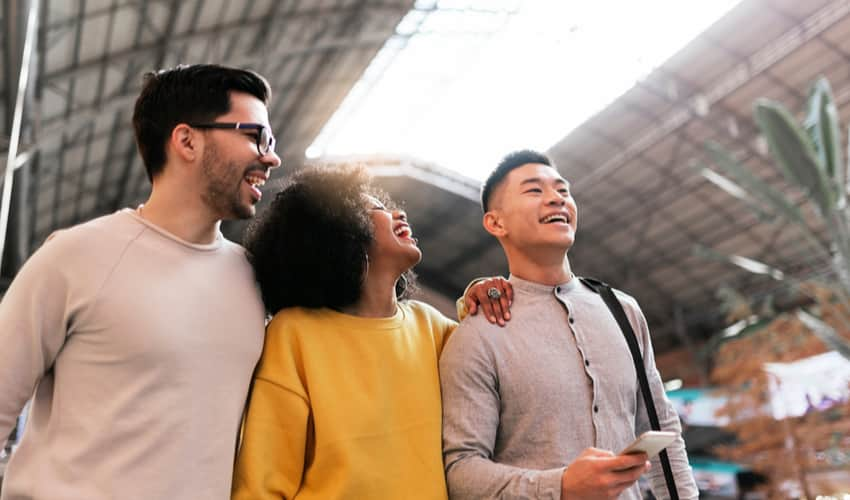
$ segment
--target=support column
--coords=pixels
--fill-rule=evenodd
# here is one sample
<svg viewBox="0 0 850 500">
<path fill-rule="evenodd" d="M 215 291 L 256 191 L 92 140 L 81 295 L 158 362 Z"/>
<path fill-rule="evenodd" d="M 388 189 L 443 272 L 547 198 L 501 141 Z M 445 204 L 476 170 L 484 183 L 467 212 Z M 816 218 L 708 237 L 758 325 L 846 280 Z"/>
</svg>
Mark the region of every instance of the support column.
<svg viewBox="0 0 850 500">
<path fill-rule="evenodd" d="M 4 40 L 5 48 L 3 63 L 6 77 L 5 113 L 3 120 L 3 135 L 8 137 L 8 149 L 2 177 L 2 197 L 0 201 L 0 277 L 2 283 L 12 278 L 29 255 L 29 229 L 31 222 L 29 217 L 28 198 L 30 187 L 30 173 L 25 161 L 18 161 L 22 138 L 31 138 L 32 83 L 35 79 L 36 67 L 36 45 L 38 32 L 40 0 L 5 0 L 3 4 Z"/>
</svg>

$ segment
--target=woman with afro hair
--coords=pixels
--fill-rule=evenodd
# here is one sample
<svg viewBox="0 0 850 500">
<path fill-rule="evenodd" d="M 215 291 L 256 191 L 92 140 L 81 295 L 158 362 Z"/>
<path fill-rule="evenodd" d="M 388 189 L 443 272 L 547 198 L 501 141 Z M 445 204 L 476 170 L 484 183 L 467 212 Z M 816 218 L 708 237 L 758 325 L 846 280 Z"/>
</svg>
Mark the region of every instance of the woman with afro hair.
<svg viewBox="0 0 850 500">
<path fill-rule="evenodd" d="M 247 230 L 245 244 L 267 308 L 274 317 L 268 325 L 264 351 L 256 371 L 234 477 L 234 499 L 443 499 L 447 497 L 441 454 L 441 409 L 438 361 L 443 345 L 457 324 L 426 304 L 405 298 L 412 284 L 412 268 L 422 257 L 404 211 L 395 208 L 384 194 L 372 186 L 363 167 L 317 167 L 300 171 Z"/>
</svg>

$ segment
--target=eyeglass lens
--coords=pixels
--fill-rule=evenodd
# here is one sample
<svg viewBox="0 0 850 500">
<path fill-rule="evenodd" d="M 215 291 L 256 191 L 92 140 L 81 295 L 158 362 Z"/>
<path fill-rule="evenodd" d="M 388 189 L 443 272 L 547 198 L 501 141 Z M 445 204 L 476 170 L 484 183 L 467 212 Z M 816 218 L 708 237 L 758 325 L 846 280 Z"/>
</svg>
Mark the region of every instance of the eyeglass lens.
<svg viewBox="0 0 850 500">
<path fill-rule="evenodd" d="M 270 130 L 265 127 L 260 130 L 259 145 L 259 149 L 262 154 L 268 154 L 274 150 L 275 142 Z"/>
</svg>

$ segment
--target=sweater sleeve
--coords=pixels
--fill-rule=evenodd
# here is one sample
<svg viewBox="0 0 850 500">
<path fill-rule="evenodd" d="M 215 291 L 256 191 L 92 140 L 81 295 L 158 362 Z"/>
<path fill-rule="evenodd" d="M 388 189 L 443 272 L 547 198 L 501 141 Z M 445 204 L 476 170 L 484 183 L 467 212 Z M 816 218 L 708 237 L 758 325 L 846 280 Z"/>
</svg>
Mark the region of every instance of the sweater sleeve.
<svg viewBox="0 0 850 500">
<path fill-rule="evenodd" d="M 65 341 L 69 326 L 70 283 L 61 267 L 62 253 L 59 242 L 49 241 L 26 262 L 13 281 L 0 304 L 0 364 L 0 440 L 0 444 L 5 441 L 26 402 L 32 395 L 36 385 L 53 364 Z"/>
<path fill-rule="evenodd" d="M 462 321 L 468 316 L 469 312 L 464 299 L 472 286 L 473 286 L 479 282 L 488 279 L 483 277 L 478 277 L 471 280 L 464 290 L 463 294 L 457 299 L 455 304 L 456 308 L 457 317 L 458 321 Z"/>
<path fill-rule="evenodd" d="M 292 499 L 301 487 L 309 435 L 310 415 L 310 405 L 302 385 L 293 386 L 293 376 L 297 381 L 297 357 L 293 344 L 285 339 L 283 333 L 273 322 L 269 328 L 265 347 L 254 381 L 246 417 L 242 444 L 235 467 L 232 500 Z"/>
<path fill-rule="evenodd" d="M 438 342 L 437 348 L 438 352 L 438 357 L 442 353 L 449 339 L 458 326 L 457 322 L 445 316 L 434 308 L 433 310 L 434 322 L 437 329 L 436 333 Z"/>
<path fill-rule="evenodd" d="M 538 470 L 525 469 L 497 463 L 493 459 L 500 415 L 500 401 L 496 366 L 480 334 L 467 321 L 458 327 L 447 344 L 440 361 L 440 372 L 443 403 L 443 450 L 448 489 L 451 498 L 466 499 L 512 498 L 521 499 L 548 499 L 557 500 L 561 498 L 561 479 L 565 468 Z"/>
<path fill-rule="evenodd" d="M 679 497 L 683 499 L 698 499 L 698 490 L 689 463 L 684 441 L 681 436 L 682 431 L 678 415 L 666 395 L 662 379 L 655 364 L 654 353 L 647 324 L 642 312 L 634 299 L 629 296 L 623 303 L 630 303 L 630 321 L 637 326 L 636 334 L 641 343 L 644 365 L 658 417 L 661 430 L 677 432 L 679 436 L 674 443 L 666 448 Z M 651 459 L 652 466 L 648 475 L 655 498 L 664 499 L 670 498 L 659 456 L 657 455 Z M 651 429 L 643 396 L 639 393 L 635 424 L 636 435 Z"/>
</svg>

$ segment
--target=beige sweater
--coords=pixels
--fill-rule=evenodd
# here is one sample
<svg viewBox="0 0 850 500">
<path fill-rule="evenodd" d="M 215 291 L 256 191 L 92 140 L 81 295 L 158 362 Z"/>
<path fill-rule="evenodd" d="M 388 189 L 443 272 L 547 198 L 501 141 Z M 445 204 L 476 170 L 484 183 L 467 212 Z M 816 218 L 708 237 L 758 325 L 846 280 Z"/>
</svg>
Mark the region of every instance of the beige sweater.
<svg viewBox="0 0 850 500">
<path fill-rule="evenodd" d="M 21 443 L 8 465 L 3 483 L 2 500 L 229 499 L 235 442 L 251 376 L 262 348 L 264 324 L 263 305 L 242 248 L 220 236 L 210 245 L 191 245 L 146 222 L 128 209 L 55 234 L 24 265 L 0 305 L 0 436 L 7 436 L 19 411 L 36 390 L 29 421 Z"/>
</svg>

